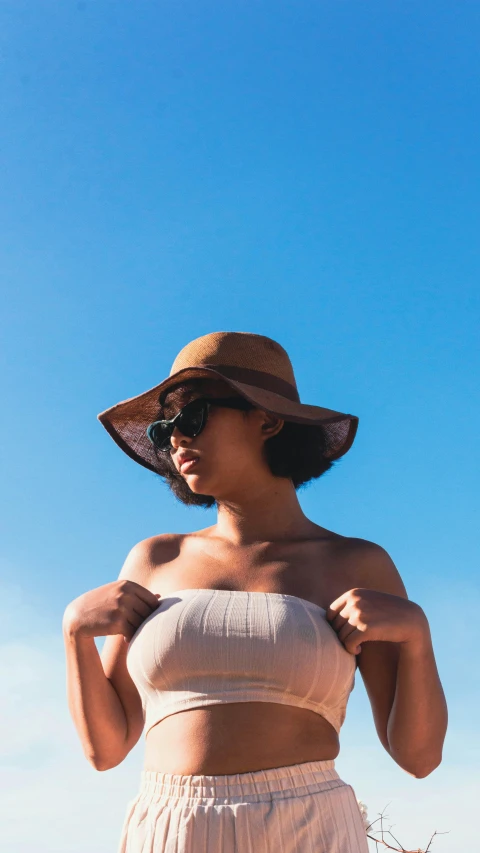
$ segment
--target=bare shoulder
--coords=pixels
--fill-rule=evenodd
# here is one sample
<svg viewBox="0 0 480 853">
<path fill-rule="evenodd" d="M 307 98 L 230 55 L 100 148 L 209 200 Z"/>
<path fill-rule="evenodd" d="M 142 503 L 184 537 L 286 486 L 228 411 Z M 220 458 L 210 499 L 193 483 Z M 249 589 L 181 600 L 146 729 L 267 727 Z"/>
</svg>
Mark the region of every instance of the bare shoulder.
<svg viewBox="0 0 480 853">
<path fill-rule="evenodd" d="M 378 544 L 365 539 L 353 537 L 340 537 L 341 541 L 336 542 L 344 584 L 348 584 L 344 589 L 363 588 L 372 589 L 398 596 L 408 598 L 407 592 L 400 574 L 392 558 L 385 548 Z"/>
<path fill-rule="evenodd" d="M 158 569 L 167 564 L 178 557 L 185 534 L 171 533 L 164 533 L 144 539 L 135 544 L 128 553 L 119 575 L 119 579 L 132 580 L 148 588 Z"/>
</svg>

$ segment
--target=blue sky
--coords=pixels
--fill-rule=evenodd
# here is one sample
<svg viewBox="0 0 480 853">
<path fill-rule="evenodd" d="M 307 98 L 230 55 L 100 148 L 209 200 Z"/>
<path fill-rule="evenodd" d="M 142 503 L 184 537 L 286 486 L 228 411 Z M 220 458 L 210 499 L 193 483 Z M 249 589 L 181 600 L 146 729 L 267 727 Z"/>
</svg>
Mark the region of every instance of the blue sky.
<svg viewBox="0 0 480 853">
<path fill-rule="evenodd" d="M 246 2 L 242 3 L 78 2 L 32 4 L 7 0 L 0 5 L 2 192 L 0 198 L 2 416 L 0 423 L 2 547 L 0 557 L 4 631 L 5 748 L 0 769 L 12 790 L 4 824 L 9 853 L 27 853 L 33 844 L 17 801 L 19 787 L 35 816 L 38 853 L 85 851 L 91 826 L 102 826 L 89 853 L 114 850 L 126 802 L 137 790 L 143 743 L 116 770 L 97 775 L 82 757 L 66 708 L 61 620 L 65 604 L 82 592 L 115 579 L 132 544 L 157 532 L 194 530 L 214 522 L 214 513 L 176 503 L 159 479 L 124 456 L 97 421 L 97 413 L 162 381 L 182 346 L 209 331 L 231 330 L 261 333 L 277 339 L 290 353 L 302 401 L 356 414 L 361 421 L 353 448 L 325 477 L 298 492 L 303 508 L 312 520 L 340 533 L 377 541 L 392 555 L 409 593 L 427 612 L 451 718 L 442 765 L 427 780 L 413 780 L 394 763 L 379 743 L 360 676 L 350 702 L 336 765 L 374 816 L 385 807 L 404 846 L 425 845 L 434 829 L 450 832 L 435 839 L 434 853 L 453 853 L 473 842 L 467 809 L 480 749 L 474 714 L 479 702 L 475 606 L 480 591 L 478 578 L 479 158 L 478 96 L 480 9 L 477 3 Z"/>
</svg>

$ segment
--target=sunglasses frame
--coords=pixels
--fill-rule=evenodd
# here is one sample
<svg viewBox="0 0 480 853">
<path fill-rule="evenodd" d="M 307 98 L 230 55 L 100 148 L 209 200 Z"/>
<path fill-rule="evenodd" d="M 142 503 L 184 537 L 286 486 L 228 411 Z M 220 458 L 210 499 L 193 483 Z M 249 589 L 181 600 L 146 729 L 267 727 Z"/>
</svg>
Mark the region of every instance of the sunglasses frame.
<svg viewBox="0 0 480 853">
<path fill-rule="evenodd" d="M 193 438 L 198 436 L 206 426 L 211 406 L 215 406 L 243 410 L 245 411 L 256 407 L 243 397 L 220 398 L 200 397 L 190 401 L 170 420 L 163 419 L 157 420 L 151 423 L 146 429 L 146 434 L 149 440 L 154 446 L 158 450 L 165 453 L 170 452 L 172 448 L 170 440 L 176 426 L 181 433 L 181 419 L 187 409 L 195 404 L 201 403 L 203 407 L 201 423 L 199 428 L 194 434 L 189 436 L 185 433 L 182 433 L 188 437 Z M 154 440 L 153 435 L 154 428 L 158 425 L 171 428 L 164 438 L 169 443 L 160 445 Z"/>
</svg>

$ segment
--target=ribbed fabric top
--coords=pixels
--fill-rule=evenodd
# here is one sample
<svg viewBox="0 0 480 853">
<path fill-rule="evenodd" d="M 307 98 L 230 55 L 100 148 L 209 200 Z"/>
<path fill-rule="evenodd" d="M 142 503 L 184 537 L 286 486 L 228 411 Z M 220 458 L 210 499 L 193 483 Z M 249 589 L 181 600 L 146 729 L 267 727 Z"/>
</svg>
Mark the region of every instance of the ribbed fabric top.
<svg viewBox="0 0 480 853">
<path fill-rule="evenodd" d="M 127 657 L 128 670 L 141 696 L 147 732 L 159 721 L 178 711 L 207 705 L 255 701 L 269 702 L 308 708 L 323 717 L 339 732 L 344 720 L 349 695 L 354 686 L 356 658 L 347 651 L 325 617 L 326 611 L 318 605 L 293 595 L 269 592 L 207 589 L 181 589 L 162 598 L 159 606 L 141 625 L 130 642 Z"/>
</svg>

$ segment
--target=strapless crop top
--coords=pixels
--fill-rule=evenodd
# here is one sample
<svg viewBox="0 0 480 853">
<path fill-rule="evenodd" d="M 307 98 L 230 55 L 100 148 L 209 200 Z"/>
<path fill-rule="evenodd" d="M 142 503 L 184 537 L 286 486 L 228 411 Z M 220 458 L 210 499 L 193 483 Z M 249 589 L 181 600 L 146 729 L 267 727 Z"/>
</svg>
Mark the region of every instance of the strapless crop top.
<svg viewBox="0 0 480 853">
<path fill-rule="evenodd" d="M 325 617 L 326 611 L 316 604 L 289 594 L 268 592 L 208 589 L 181 589 L 161 599 L 159 607 L 142 623 L 130 641 L 127 654 L 127 669 L 141 696 L 147 733 L 157 723 L 175 712 L 207 705 L 256 701 L 276 703 L 309 709 L 326 719 L 338 733 L 345 717 L 347 701 L 355 681 L 356 657 L 348 652 Z"/>
</svg>

